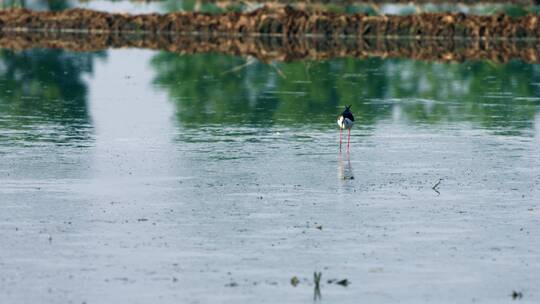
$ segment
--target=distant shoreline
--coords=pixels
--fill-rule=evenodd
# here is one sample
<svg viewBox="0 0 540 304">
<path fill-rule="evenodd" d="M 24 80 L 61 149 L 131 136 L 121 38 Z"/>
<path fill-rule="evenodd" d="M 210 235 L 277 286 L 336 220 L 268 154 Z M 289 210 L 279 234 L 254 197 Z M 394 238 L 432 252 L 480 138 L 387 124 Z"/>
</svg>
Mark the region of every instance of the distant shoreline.
<svg viewBox="0 0 540 304">
<path fill-rule="evenodd" d="M 110 13 L 84 9 L 71 9 L 55 12 L 39 12 L 26 9 L 9 9 L 0 11 L 0 29 L 4 32 L 37 31 L 54 32 L 77 32 L 110 33 L 126 32 L 141 33 L 163 33 L 186 34 L 196 33 L 207 35 L 223 34 L 232 35 L 255 35 L 308 36 L 397 37 L 432 38 L 441 37 L 479 38 L 483 39 L 500 38 L 540 38 L 540 15 L 533 14 L 523 17 L 512 18 L 504 14 L 488 16 L 467 15 L 462 13 L 424 13 L 416 15 L 397 16 L 393 15 L 373 16 L 362 14 L 346 14 L 327 12 L 309 12 L 285 6 L 277 8 L 266 7 L 245 13 L 234 12 L 215 14 L 210 14 L 191 12 L 179 12 L 164 14 L 148 14 L 138 15 Z"/>
</svg>

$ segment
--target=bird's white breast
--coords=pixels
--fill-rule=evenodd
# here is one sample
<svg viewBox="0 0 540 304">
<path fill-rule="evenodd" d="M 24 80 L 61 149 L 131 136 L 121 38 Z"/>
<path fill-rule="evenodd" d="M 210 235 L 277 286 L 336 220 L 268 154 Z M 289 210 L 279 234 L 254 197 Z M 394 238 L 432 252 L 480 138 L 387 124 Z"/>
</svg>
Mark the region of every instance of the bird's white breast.
<svg viewBox="0 0 540 304">
<path fill-rule="evenodd" d="M 354 125 L 354 121 L 353 121 L 348 118 L 343 118 L 343 116 L 339 116 L 337 123 L 341 129 L 350 129 Z"/>
</svg>

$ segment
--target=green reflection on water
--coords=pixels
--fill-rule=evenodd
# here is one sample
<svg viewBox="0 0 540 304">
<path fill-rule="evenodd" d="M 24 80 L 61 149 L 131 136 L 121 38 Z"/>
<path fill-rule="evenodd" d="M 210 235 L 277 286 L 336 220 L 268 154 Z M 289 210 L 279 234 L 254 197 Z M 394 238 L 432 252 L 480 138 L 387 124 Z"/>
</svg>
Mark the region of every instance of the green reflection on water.
<svg viewBox="0 0 540 304">
<path fill-rule="evenodd" d="M 515 61 L 505 64 L 496 64 L 488 62 L 450 63 L 433 63 L 402 59 L 385 59 L 373 58 L 365 60 L 344 58 L 317 62 L 313 61 L 267 64 L 241 58 L 214 54 L 181 55 L 159 51 L 153 58 L 151 64 L 157 73 L 153 84 L 168 93 L 176 108 L 177 122 L 184 127 L 197 127 L 209 125 L 240 126 L 284 126 L 326 129 L 335 127 L 335 118 L 345 104 L 352 104 L 359 125 L 370 126 L 383 122 L 396 121 L 413 125 L 441 125 L 457 123 L 470 123 L 475 128 L 486 128 L 497 134 L 514 135 L 526 135 L 534 131 L 534 123 L 540 103 L 540 66 Z M 36 50 L 17 52 L 2 50 L 0 54 L 0 132 L 10 132 L 9 139 L 15 138 L 12 132 L 26 141 L 37 140 L 60 142 L 89 137 L 92 128 L 87 105 L 87 85 L 83 76 L 93 74 L 94 59 L 106 53 L 73 53 L 60 50 Z"/>
<path fill-rule="evenodd" d="M 371 84 L 362 89 L 358 88 L 357 84 L 340 75 L 350 72 L 377 69 L 380 65 L 380 60 L 359 61 L 353 60 L 346 61 L 342 60 L 319 62 L 297 62 L 275 66 L 258 63 L 251 64 L 238 71 L 233 70 L 242 66 L 246 62 L 239 58 L 208 54 L 188 56 L 183 56 L 162 52 L 151 61 L 158 73 L 155 83 L 169 91 L 178 108 L 178 120 L 185 125 L 212 124 L 271 124 L 277 121 L 286 124 L 318 123 L 327 121 L 329 113 L 333 117 L 338 108 L 345 103 L 354 104 L 359 118 L 366 123 L 371 123 L 390 109 L 383 105 L 362 103 L 360 96 L 375 97 L 383 97 L 387 81 L 382 75 L 374 74 L 370 80 Z"/>
<path fill-rule="evenodd" d="M 90 121 L 87 105 L 87 87 L 82 75 L 93 73 L 93 58 L 97 56 L 103 56 L 103 53 L 71 53 L 60 50 L 36 50 L 17 52 L 4 50 L 0 51 L 0 116 L 0 129 L 8 130 L 12 133 L 19 133 L 20 138 L 11 134 L 10 139 L 20 139 L 25 141 L 40 140 L 62 142 L 72 139 L 84 139 L 89 135 Z"/>
<path fill-rule="evenodd" d="M 399 119 L 411 124 L 435 124 L 447 122 L 469 122 L 502 134 L 521 134 L 532 129 L 539 102 L 540 66 L 515 61 L 505 64 L 495 64 L 490 62 L 452 63 L 436 63 L 399 59 L 384 60 L 375 58 L 363 60 L 349 58 L 315 62 L 300 62 L 273 64 L 254 63 L 250 64 L 243 59 L 213 54 L 181 55 L 162 52 L 153 58 L 152 63 L 157 73 L 155 84 L 168 91 L 177 108 L 177 117 L 180 124 L 188 127 L 209 124 L 237 125 L 242 124 L 269 124 L 298 125 L 308 123 L 323 129 L 330 125 L 344 104 L 352 104 L 360 124 L 371 125 L 386 119 Z"/>
<path fill-rule="evenodd" d="M 392 86 L 391 96 L 397 98 L 409 98 L 414 97 L 422 100 L 418 102 L 405 102 L 401 105 L 404 113 L 408 120 L 415 122 L 434 123 L 444 121 L 468 121 L 475 122 L 486 128 L 503 130 L 503 132 L 513 132 L 533 127 L 534 117 L 538 109 L 540 74 L 539 66 L 516 61 L 505 64 L 495 64 L 487 62 L 478 62 L 462 64 L 431 64 L 423 62 L 403 61 L 396 64 L 388 75 Z M 431 100 L 435 102 L 425 104 L 424 100 Z"/>
</svg>

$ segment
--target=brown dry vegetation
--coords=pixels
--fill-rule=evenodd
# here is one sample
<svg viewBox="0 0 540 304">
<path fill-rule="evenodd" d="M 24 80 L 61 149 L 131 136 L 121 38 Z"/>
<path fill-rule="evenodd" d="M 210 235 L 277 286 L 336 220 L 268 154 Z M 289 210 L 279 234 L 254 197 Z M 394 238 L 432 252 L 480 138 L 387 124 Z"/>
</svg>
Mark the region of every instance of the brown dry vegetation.
<svg viewBox="0 0 540 304">
<path fill-rule="evenodd" d="M 76 51 L 93 51 L 111 48 L 134 47 L 190 54 L 211 52 L 239 56 L 251 56 L 265 62 L 276 61 L 309 60 L 318 60 L 339 57 L 354 57 L 359 58 L 374 57 L 391 58 L 398 57 L 432 61 L 490 60 L 498 62 L 506 62 L 512 59 L 520 59 L 532 63 L 540 61 L 540 41 L 484 40 L 423 39 L 425 40 L 409 39 L 358 38 L 352 39 L 337 37 L 326 39 L 311 37 L 297 38 L 293 37 L 267 36 L 234 37 L 193 35 L 141 35 L 117 33 L 102 33 L 98 34 L 30 32 L 19 33 L 13 32 L 0 33 L 0 47 L 16 50 L 35 48 L 61 48 Z"/>
<path fill-rule="evenodd" d="M 285 6 L 271 9 L 267 7 L 246 13 L 232 12 L 214 15 L 194 12 L 180 12 L 165 14 L 150 14 L 142 15 L 114 14 L 82 9 L 72 9 L 59 12 L 37 12 L 24 9 L 11 9 L 0 11 L 0 28 L 4 31 L 35 30 L 53 32 L 69 30 L 95 32 L 131 32 L 187 34 L 194 33 L 205 35 L 229 35 L 268 34 L 286 36 L 318 35 L 331 36 L 377 37 L 381 36 L 432 37 L 499 38 L 540 38 L 540 16 L 536 15 L 514 18 L 501 14 L 490 16 L 477 16 L 460 13 L 428 13 L 404 16 L 368 16 L 364 14 L 344 14 L 328 12 L 308 12 Z"/>
</svg>

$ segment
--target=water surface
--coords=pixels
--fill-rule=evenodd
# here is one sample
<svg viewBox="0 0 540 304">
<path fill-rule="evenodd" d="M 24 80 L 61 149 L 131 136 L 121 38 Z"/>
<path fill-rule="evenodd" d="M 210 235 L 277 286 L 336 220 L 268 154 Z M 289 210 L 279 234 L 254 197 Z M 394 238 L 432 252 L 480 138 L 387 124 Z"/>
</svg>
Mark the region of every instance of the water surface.
<svg viewBox="0 0 540 304">
<path fill-rule="evenodd" d="M 61 50 L 0 51 L 0 229 L 3 239 L 0 245 L 0 302 L 12 303 L 185 303 L 300 303 L 313 301 L 313 271 L 322 271 L 321 300 L 328 303 L 391 303 L 458 302 L 507 303 L 513 290 L 523 292 L 522 302 L 533 303 L 540 299 L 539 226 L 540 170 L 538 125 L 540 66 L 514 61 L 504 65 L 489 62 L 435 63 L 395 59 L 342 59 L 265 64 L 248 59 L 212 54 L 185 55 L 127 49 L 75 54 Z M 351 152 L 339 154 L 335 117 L 349 103 L 358 119 L 351 135 Z M 347 287 L 326 283 L 330 279 L 346 278 L 352 283 Z M 301 280 L 296 288 L 289 284 L 293 275 Z M 431 187 L 442 178 L 436 190 Z"/>
</svg>

